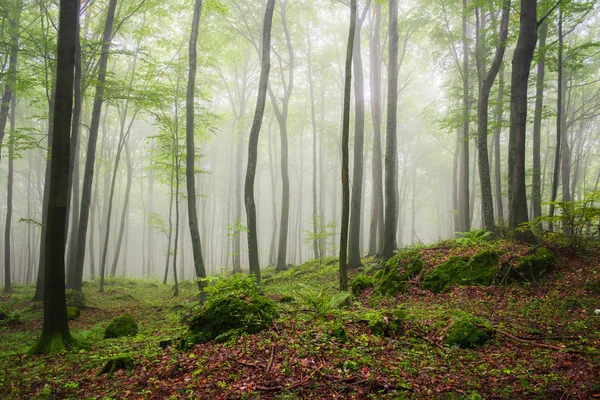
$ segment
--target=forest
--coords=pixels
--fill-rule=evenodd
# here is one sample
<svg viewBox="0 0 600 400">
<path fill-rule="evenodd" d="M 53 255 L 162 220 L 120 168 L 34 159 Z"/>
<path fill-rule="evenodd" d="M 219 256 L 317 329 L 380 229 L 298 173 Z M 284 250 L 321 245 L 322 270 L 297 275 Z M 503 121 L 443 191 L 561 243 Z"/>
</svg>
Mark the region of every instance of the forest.
<svg viewBox="0 0 600 400">
<path fill-rule="evenodd" d="M 0 398 L 15 399 L 324 399 L 600 399 L 600 5 L 594 0 L 121 0 L 0 0 L 0 273 Z"/>
</svg>

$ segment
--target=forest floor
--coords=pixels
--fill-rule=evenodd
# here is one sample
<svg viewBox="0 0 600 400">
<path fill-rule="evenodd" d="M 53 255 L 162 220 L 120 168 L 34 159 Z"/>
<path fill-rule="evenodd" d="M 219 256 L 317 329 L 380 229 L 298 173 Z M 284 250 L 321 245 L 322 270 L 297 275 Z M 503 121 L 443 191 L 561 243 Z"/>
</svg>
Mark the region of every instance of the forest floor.
<svg viewBox="0 0 600 400">
<path fill-rule="evenodd" d="M 104 294 L 98 291 L 98 282 L 85 283 L 84 292 L 87 306 L 78 318 L 70 322 L 70 330 L 76 338 L 93 342 L 88 348 L 47 356 L 26 356 L 26 352 L 39 336 L 42 323 L 41 304 L 30 302 L 34 288 L 17 286 L 10 296 L 3 295 L 1 301 L 19 313 L 19 323 L 0 327 L 0 399 L 73 399 L 99 398 L 110 399 L 293 399 L 297 398 L 492 399 L 580 399 L 600 398 L 600 317 L 593 312 L 600 307 L 600 250 L 594 249 L 581 257 L 559 252 L 554 271 L 540 282 L 526 285 L 456 287 L 442 294 L 431 294 L 415 285 L 392 297 L 378 297 L 371 289 L 349 299 L 349 305 L 340 308 L 335 300 L 338 282 L 337 267 L 333 259 L 326 263 L 309 262 L 282 273 L 266 270 L 263 276 L 264 291 L 277 305 L 280 315 L 271 328 L 253 335 L 245 335 L 221 344 L 211 341 L 184 351 L 159 346 L 159 341 L 180 336 L 187 331 L 181 317 L 197 306 L 195 284 L 183 281 L 178 298 L 172 296 L 172 286 L 150 281 L 123 278 L 109 280 Z M 466 349 L 444 345 L 443 339 L 452 322 L 468 312 L 494 326 L 495 335 L 480 348 Z M 402 332 L 388 337 L 375 334 L 368 321 L 375 312 L 387 318 L 386 311 L 401 307 L 406 316 Z M 481 245 L 463 246 L 447 242 L 418 250 L 426 264 L 439 264 L 451 255 L 468 254 L 481 250 Z M 141 327 L 137 336 L 117 339 L 102 339 L 103 330 L 111 319 L 127 311 Z M 101 370 L 109 358 L 124 353 L 134 355 L 133 369 L 102 375 Z M 524 246 L 505 241 L 502 245 L 508 254 L 522 252 Z M 377 261 L 365 259 L 364 270 L 375 267 Z"/>
</svg>

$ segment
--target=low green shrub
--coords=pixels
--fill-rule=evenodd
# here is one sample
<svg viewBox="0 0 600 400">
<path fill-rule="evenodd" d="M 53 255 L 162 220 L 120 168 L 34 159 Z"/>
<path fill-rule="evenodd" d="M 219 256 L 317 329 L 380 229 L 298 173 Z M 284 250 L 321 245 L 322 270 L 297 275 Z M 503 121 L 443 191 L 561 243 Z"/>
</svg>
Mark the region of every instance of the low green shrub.
<svg viewBox="0 0 600 400">
<path fill-rule="evenodd" d="M 100 372 L 100 374 L 112 374 L 118 370 L 131 370 L 134 365 L 134 357 L 130 354 L 120 354 L 116 356 L 109 359 L 106 363 L 103 368 Z"/>
<path fill-rule="evenodd" d="M 381 337 L 397 338 L 404 333 L 407 316 L 404 310 L 400 308 L 393 309 L 395 310 L 382 312 L 378 311 L 370 313 L 367 316 L 368 325 L 374 335 L 383 336 Z"/>
<path fill-rule="evenodd" d="M 67 320 L 70 321 L 76 319 L 80 316 L 80 312 L 81 313 L 79 308 L 71 306 L 67 306 L 66 310 L 67 314 Z"/>
<path fill-rule="evenodd" d="M 373 278 L 362 274 L 358 274 L 352 281 L 350 286 L 353 295 L 358 296 L 362 292 L 370 288 L 374 287 L 374 282 Z"/>
<path fill-rule="evenodd" d="M 543 276 L 554 268 L 555 262 L 555 257 L 548 249 L 541 247 L 536 249 L 534 253 L 520 258 L 516 266 L 509 271 L 510 278 L 516 281 L 521 282 L 525 281 L 530 282 L 534 282 L 540 280 Z"/>
<path fill-rule="evenodd" d="M 467 314 L 462 316 L 451 325 L 447 332 L 447 336 L 444 340 L 444 344 L 451 346 L 456 346 L 462 348 L 474 348 L 482 345 L 491 338 L 493 331 L 490 325 L 479 319 L 471 315 Z"/>
<path fill-rule="evenodd" d="M 126 336 L 135 336 L 138 332 L 138 327 L 132 316 L 129 314 L 122 314 L 111 321 L 105 330 L 104 335 L 104 339 L 111 338 L 116 338 Z"/>
</svg>

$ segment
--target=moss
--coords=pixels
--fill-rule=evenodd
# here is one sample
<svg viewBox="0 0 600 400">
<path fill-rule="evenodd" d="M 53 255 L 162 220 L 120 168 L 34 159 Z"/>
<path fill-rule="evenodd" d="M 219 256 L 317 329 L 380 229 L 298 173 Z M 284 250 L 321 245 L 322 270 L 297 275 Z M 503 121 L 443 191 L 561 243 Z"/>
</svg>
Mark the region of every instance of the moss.
<svg viewBox="0 0 600 400">
<path fill-rule="evenodd" d="M 279 316 L 274 303 L 266 297 L 260 293 L 255 280 L 251 277 L 236 275 L 221 283 L 217 292 L 211 295 L 202 310 L 193 317 L 189 324 L 190 332 L 184 336 L 179 344 L 179 348 L 187 348 L 195 344 L 204 343 L 214 339 L 230 331 L 253 334 L 265 329 Z M 223 336 L 220 340 L 225 339 Z"/>
<path fill-rule="evenodd" d="M 278 301 L 281 303 L 291 303 L 295 301 L 295 298 L 291 296 L 287 295 L 283 295 Z"/>
<path fill-rule="evenodd" d="M 358 296 L 362 292 L 367 289 L 374 287 L 374 280 L 370 277 L 362 274 L 358 274 L 352 281 L 350 287 L 351 287 L 351 291 L 354 295 Z"/>
<path fill-rule="evenodd" d="M 499 262 L 499 254 L 494 251 L 486 250 L 472 256 L 469 261 L 467 270 L 463 273 L 462 277 L 465 283 L 484 285 L 491 285 L 494 281 L 498 272 Z"/>
<path fill-rule="evenodd" d="M 446 338 L 444 340 L 444 344 L 451 346 L 457 346 L 461 348 L 472 348 L 480 346 L 490 339 L 493 331 L 490 326 L 481 320 L 471 315 L 465 315 L 452 324 L 448 330 Z"/>
<path fill-rule="evenodd" d="M 75 307 L 81 310 L 85 307 L 84 301 L 84 297 L 82 292 L 76 291 L 72 289 L 68 289 L 65 293 L 67 306 L 71 307 Z"/>
<path fill-rule="evenodd" d="M 465 256 L 460 256 L 456 257 L 452 257 L 442 264 L 437 267 L 430 273 L 424 277 L 422 288 L 435 293 L 440 293 L 446 290 L 450 286 L 455 283 L 462 273 L 468 268 L 469 262 L 469 257 Z"/>
<path fill-rule="evenodd" d="M 70 321 L 75 319 L 79 317 L 81 312 L 79 308 L 71 306 L 67 306 L 66 310 L 67 314 L 67 320 Z"/>
<path fill-rule="evenodd" d="M 129 314 L 124 314 L 119 316 L 112 320 L 107 327 L 104 333 L 104 338 L 116 338 L 126 336 L 135 336 L 138 332 L 138 327 L 132 316 Z"/>
<path fill-rule="evenodd" d="M 600 294 L 600 279 L 599 281 L 586 284 L 584 288 L 588 291 L 595 294 Z"/>
<path fill-rule="evenodd" d="M 395 268 L 391 269 L 387 267 L 379 277 L 380 281 L 376 288 L 375 293 L 386 296 L 391 296 L 403 291 L 406 286 L 406 280 L 403 280 Z"/>
<path fill-rule="evenodd" d="M 118 370 L 131 370 L 134 365 L 134 359 L 132 355 L 128 354 L 120 354 L 116 356 L 109 359 L 106 363 L 103 368 L 100 372 L 100 374 L 112 374 Z"/>
<path fill-rule="evenodd" d="M 245 333 L 242 329 L 234 329 L 223 333 L 215 337 L 215 339 L 214 339 L 216 343 L 224 343 L 231 340 L 241 336 Z"/>
<path fill-rule="evenodd" d="M 532 254 L 520 258 L 516 266 L 510 271 L 509 275 L 513 280 L 533 282 L 540 280 L 543 276 L 554 268 L 555 260 L 554 256 L 547 248 L 540 247 Z"/>
<path fill-rule="evenodd" d="M 400 307 L 390 312 L 377 312 L 373 313 L 368 316 L 368 325 L 374 335 L 392 338 L 396 338 L 404 332 L 405 328 L 405 324 L 407 317 L 405 313 Z"/>
<path fill-rule="evenodd" d="M 55 332 L 48 334 L 43 332 L 39 339 L 27 353 L 31 355 L 36 354 L 53 354 L 79 346 L 79 342 L 70 335 L 69 330 L 65 332 Z"/>
</svg>

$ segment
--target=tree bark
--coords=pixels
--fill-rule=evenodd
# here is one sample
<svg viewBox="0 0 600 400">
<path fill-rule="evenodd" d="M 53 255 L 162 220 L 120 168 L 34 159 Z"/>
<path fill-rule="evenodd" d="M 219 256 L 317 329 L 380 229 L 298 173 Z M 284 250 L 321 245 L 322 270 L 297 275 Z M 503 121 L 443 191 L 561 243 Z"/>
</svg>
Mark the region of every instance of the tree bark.
<svg viewBox="0 0 600 400">
<path fill-rule="evenodd" d="M 397 82 L 398 74 L 398 5 L 397 0 L 390 0 L 389 5 L 389 15 L 390 19 L 389 30 L 389 51 L 388 74 L 388 94 L 386 140 L 385 169 L 385 204 L 384 239 L 382 255 L 386 259 L 392 256 L 396 247 L 397 201 L 396 187 L 397 183 L 397 108 L 398 86 Z"/>
<path fill-rule="evenodd" d="M 459 165 L 458 188 L 458 211 L 459 215 L 458 219 L 459 225 L 458 229 L 462 232 L 469 232 L 471 227 L 470 213 L 469 162 L 469 124 L 470 120 L 469 79 L 469 50 L 467 36 L 467 0 L 462 0 L 462 43 L 463 51 L 462 70 L 463 92 L 462 100 L 463 112 L 462 116 L 463 120 L 463 125 L 461 135 L 461 156 Z"/>
<path fill-rule="evenodd" d="M 255 112 L 252 126 L 249 137 L 248 160 L 248 164 L 245 182 L 245 205 L 248 222 L 248 231 L 247 235 L 249 255 L 249 263 L 250 273 L 254 275 L 258 283 L 261 283 L 258 250 L 258 236 L 256 216 L 256 206 L 254 200 L 254 187 L 257 161 L 258 141 L 260 130 L 262 123 L 264 112 L 270 67 L 271 34 L 272 20 L 275 0 L 267 0 L 263 25 L 261 57 L 261 73 L 259 83 L 259 88 Z"/>
<path fill-rule="evenodd" d="M 488 115 L 489 97 L 491 89 L 501 66 L 506 46 L 506 42 L 508 35 L 508 24 L 510 8 L 510 0 L 505 0 L 503 5 L 501 21 L 499 29 L 498 42 L 495 55 L 489 70 L 481 83 L 478 104 L 478 130 L 477 135 L 478 139 L 477 144 L 478 146 L 479 170 L 482 204 L 482 218 L 483 226 L 486 230 L 491 231 L 495 230 L 494 212 L 490 168 L 487 142 L 488 130 Z M 478 62 L 478 69 L 483 76 L 485 67 Z M 481 41 L 479 33 L 476 38 Z"/>
<path fill-rule="evenodd" d="M 499 72 L 498 83 L 498 92 L 496 102 L 497 102 L 495 110 L 495 121 L 496 125 L 494 137 L 494 151 L 495 175 L 494 184 L 496 211 L 498 218 L 498 224 L 503 225 L 504 223 L 504 212 L 502 188 L 501 163 L 501 138 L 503 118 L 504 79 L 504 66 L 501 64 Z"/>
<path fill-rule="evenodd" d="M 541 216 L 541 207 L 542 198 L 541 191 L 541 129 L 544 94 L 544 84 L 545 68 L 546 40 L 548 27 L 548 23 L 543 23 L 539 29 L 539 50 L 536 83 L 536 98 L 534 115 L 533 138 L 533 160 L 532 183 L 531 195 L 532 209 L 532 218 L 535 219 Z"/>
<path fill-rule="evenodd" d="M 357 15 L 357 0 L 351 0 L 351 7 L 350 22 L 345 67 L 342 131 L 342 149 L 341 153 L 342 157 L 342 169 L 341 173 L 342 185 L 342 213 L 340 237 L 339 264 L 340 286 L 340 291 L 348 291 L 347 265 L 346 260 L 347 255 L 350 203 L 349 170 L 349 141 L 350 119 L 351 88 L 352 84 L 352 72 L 353 54 Z M 391 0 L 390 3 L 395 2 L 395 0 Z"/>
<path fill-rule="evenodd" d="M 73 95 L 75 43 L 79 1 L 73 0 L 61 0 L 60 9 L 57 56 L 56 89 L 54 115 L 51 166 L 50 180 L 46 183 L 50 186 L 46 243 L 46 254 L 44 286 L 44 321 L 41 337 L 29 352 L 34 353 L 46 353 L 57 352 L 75 343 L 69 332 L 66 311 L 65 280 L 65 266 L 66 212 L 69 193 L 68 184 L 70 149 L 70 131 Z"/>
<path fill-rule="evenodd" d="M 521 0 L 520 31 L 512 62 L 510 116 L 509 149 L 508 169 L 509 185 L 508 189 L 509 199 L 509 229 L 516 229 L 520 224 L 528 222 L 528 217 L 525 176 L 526 126 L 527 122 L 527 92 L 530 69 L 537 38 L 536 0 Z M 530 241 L 534 239 L 530 231 L 516 232 L 517 239 Z"/>
<path fill-rule="evenodd" d="M 196 0 L 195 3 L 189 45 L 189 62 L 188 81 L 186 101 L 186 180 L 189 220 L 189 224 L 192 246 L 193 256 L 198 288 L 202 299 L 204 299 L 204 290 L 205 283 L 200 280 L 206 277 L 206 273 L 202 251 L 198 222 L 196 203 L 195 172 L 195 167 L 194 106 L 196 80 L 197 60 L 197 42 L 199 31 L 199 25 L 202 7 L 202 0 Z"/>
<path fill-rule="evenodd" d="M 104 101 L 104 94 L 108 59 L 112 37 L 112 29 L 114 22 L 115 12 L 117 0 L 110 0 L 106 18 L 102 40 L 102 45 L 100 59 L 98 65 L 98 75 L 91 120 L 82 192 L 81 201 L 79 226 L 77 234 L 77 246 L 73 274 L 69 276 L 67 283 L 67 287 L 81 292 L 84 264 L 88 222 L 90 209 L 92 187 L 96 154 L 96 147 L 103 101 Z"/>
<path fill-rule="evenodd" d="M 126 187 L 124 197 L 124 202 L 120 218 L 119 230 L 114 249 L 113 262 L 111 267 L 110 276 L 116 276 L 116 271 L 120 255 L 124 234 L 129 207 L 129 201 L 131 192 L 132 182 L 133 167 L 132 165 L 130 152 L 127 141 L 124 145 L 127 167 L 127 176 Z"/>
</svg>

